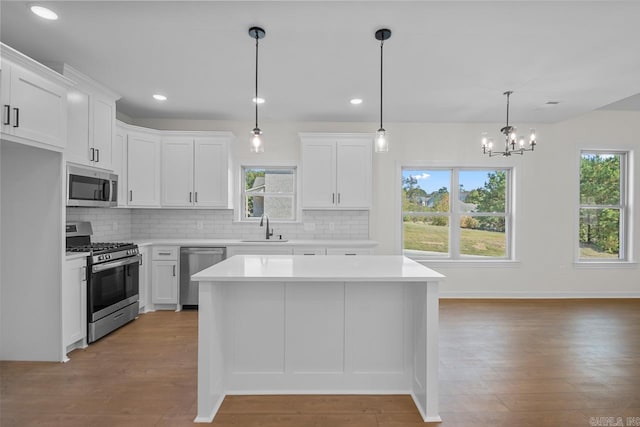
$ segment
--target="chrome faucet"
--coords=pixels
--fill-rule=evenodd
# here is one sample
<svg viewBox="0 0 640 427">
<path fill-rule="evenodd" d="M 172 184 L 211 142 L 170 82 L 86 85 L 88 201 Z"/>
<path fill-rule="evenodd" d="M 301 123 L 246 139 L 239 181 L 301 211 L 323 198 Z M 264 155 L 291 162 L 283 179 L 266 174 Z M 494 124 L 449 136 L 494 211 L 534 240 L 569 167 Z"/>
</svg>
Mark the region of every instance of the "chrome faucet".
<svg viewBox="0 0 640 427">
<path fill-rule="evenodd" d="M 266 218 L 266 228 L 265 239 L 269 240 L 272 235 L 273 237 L 273 232 L 272 228 L 270 231 L 269 223 L 269 219 L 268 215 L 264 214 L 263 214 L 260 221 L 259 225 L 260 227 L 264 226 L 264 221 Z"/>
</svg>

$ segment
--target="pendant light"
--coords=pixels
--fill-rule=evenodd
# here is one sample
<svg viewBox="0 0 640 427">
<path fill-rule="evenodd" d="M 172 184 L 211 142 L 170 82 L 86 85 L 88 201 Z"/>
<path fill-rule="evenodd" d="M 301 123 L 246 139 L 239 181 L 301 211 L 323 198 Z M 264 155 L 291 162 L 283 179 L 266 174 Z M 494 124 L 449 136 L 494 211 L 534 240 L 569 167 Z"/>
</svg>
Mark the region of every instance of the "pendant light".
<svg viewBox="0 0 640 427">
<path fill-rule="evenodd" d="M 249 35 L 254 38 L 256 43 L 255 48 L 255 95 L 254 99 L 255 107 L 255 126 L 251 133 L 250 147 L 250 151 L 256 153 L 260 153 L 264 152 L 264 143 L 261 130 L 258 125 L 258 106 L 259 102 L 258 91 L 258 61 L 259 39 L 264 38 L 266 34 L 264 29 L 259 27 L 251 27 L 249 30 Z"/>
<path fill-rule="evenodd" d="M 384 41 L 391 37 L 391 30 L 384 28 L 385 29 L 380 29 L 375 32 L 375 38 L 380 41 L 380 127 L 376 133 L 375 142 L 375 152 L 378 153 L 388 152 L 388 140 L 386 135 L 386 131 L 383 126 L 383 49 Z"/>
</svg>

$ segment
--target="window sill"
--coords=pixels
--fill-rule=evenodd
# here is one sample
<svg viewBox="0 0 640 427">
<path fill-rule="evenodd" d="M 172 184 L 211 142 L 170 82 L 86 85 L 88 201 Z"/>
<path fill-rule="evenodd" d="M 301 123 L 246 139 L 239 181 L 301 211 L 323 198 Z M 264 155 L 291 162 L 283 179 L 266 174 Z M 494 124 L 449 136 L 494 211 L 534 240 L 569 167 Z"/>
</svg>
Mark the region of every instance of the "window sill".
<svg viewBox="0 0 640 427">
<path fill-rule="evenodd" d="M 638 263 L 634 261 L 578 261 L 574 262 L 574 269 L 634 269 L 638 267 Z"/>
<path fill-rule="evenodd" d="M 415 261 L 428 267 L 439 268 L 456 268 L 460 267 L 465 268 L 516 268 L 520 266 L 520 260 L 443 260 L 435 260 L 415 259 L 411 258 Z"/>
</svg>

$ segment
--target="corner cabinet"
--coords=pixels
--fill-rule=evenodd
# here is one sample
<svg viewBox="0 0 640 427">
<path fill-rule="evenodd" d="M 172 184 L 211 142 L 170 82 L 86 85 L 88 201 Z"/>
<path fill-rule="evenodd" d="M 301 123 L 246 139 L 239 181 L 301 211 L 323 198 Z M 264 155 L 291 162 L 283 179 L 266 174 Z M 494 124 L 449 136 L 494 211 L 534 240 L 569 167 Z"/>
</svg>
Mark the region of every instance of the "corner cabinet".
<svg viewBox="0 0 640 427">
<path fill-rule="evenodd" d="M 371 205 L 372 181 L 372 146 L 373 136 L 368 134 L 331 134 L 305 133 L 300 135 L 301 140 L 302 202 L 302 209 L 369 209 Z"/>
<path fill-rule="evenodd" d="M 67 161 L 105 169 L 112 170 L 112 147 L 115 131 L 116 101 L 120 96 L 66 64 L 51 64 L 54 68 L 77 84 L 68 93 L 68 136 L 67 147 L 65 151 Z"/>
<path fill-rule="evenodd" d="M 67 88 L 73 86 L 72 82 L 50 69 L 3 44 L 0 44 L 1 55 L 1 66 L 0 75 L 1 83 L 0 100 L 2 107 L 2 138 L 29 145 L 39 146 L 60 151 L 66 146 L 67 136 Z"/>
<path fill-rule="evenodd" d="M 180 207 L 228 208 L 228 191 L 229 143 L 231 139 L 231 134 L 221 133 L 216 136 L 206 136 L 202 134 L 198 136 L 182 135 L 163 136 L 162 145 L 162 195 L 161 202 L 162 206 Z"/>
</svg>

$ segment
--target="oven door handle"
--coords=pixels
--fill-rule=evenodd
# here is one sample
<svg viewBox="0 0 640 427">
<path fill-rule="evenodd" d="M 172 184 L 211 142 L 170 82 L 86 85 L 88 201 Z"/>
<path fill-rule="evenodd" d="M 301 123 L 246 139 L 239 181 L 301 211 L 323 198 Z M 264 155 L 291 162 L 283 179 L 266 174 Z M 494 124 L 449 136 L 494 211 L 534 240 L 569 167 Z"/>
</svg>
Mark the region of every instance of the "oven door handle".
<svg viewBox="0 0 640 427">
<path fill-rule="evenodd" d="M 137 254 L 136 256 L 130 257 L 123 260 L 119 260 L 100 264 L 92 266 L 92 273 L 95 273 L 114 268 L 131 264 L 139 263 L 142 256 Z"/>
</svg>

